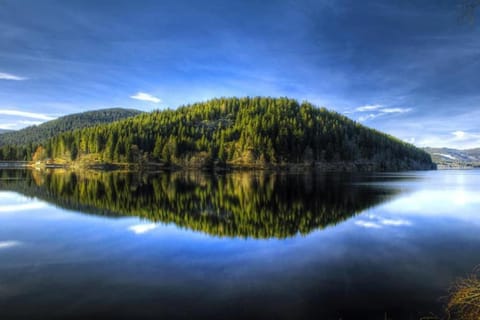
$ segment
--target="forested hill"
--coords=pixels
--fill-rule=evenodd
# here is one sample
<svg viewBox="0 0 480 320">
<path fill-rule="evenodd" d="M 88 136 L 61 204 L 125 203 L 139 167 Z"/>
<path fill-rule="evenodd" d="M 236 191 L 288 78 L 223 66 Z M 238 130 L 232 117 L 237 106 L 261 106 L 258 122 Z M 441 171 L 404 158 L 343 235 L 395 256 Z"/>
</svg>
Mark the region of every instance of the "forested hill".
<svg viewBox="0 0 480 320">
<path fill-rule="evenodd" d="M 5 132 L 0 135 L 0 146 L 11 145 L 19 145 L 38 144 L 64 132 L 92 126 L 99 124 L 108 123 L 137 115 L 141 112 L 137 110 L 117 108 L 110 108 L 73 114 L 61 117 L 41 124 L 37 126 L 32 126 L 16 131 Z"/>
<path fill-rule="evenodd" d="M 256 98 L 223 98 L 181 107 L 177 109 L 147 113 L 113 123 L 63 133 L 45 142 L 42 148 L 24 149 L 3 148 L 3 157 L 7 159 L 13 156 L 31 158 L 35 160 L 52 159 L 56 162 L 70 162 L 137 163 L 141 165 L 149 163 L 195 167 L 217 166 L 249 166 L 260 167 L 299 164 L 323 167 L 331 165 L 342 166 L 341 170 L 383 170 L 428 169 L 435 168 L 428 153 L 393 137 L 365 127 L 337 113 L 315 107 L 306 101 L 302 103 L 286 98 Z"/>
<path fill-rule="evenodd" d="M 12 132 L 12 130 L 4 129 L 0 129 L 0 134 L 7 133 L 8 132 Z"/>
</svg>

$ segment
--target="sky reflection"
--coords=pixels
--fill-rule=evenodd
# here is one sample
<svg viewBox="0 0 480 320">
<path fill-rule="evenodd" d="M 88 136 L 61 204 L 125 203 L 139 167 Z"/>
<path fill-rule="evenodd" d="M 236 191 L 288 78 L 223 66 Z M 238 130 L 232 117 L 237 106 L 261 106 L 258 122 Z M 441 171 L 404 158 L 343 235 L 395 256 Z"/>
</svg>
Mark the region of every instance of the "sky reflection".
<svg viewBox="0 0 480 320">
<path fill-rule="evenodd" d="M 480 235 L 477 197 L 480 185 L 476 172 L 438 172 L 413 174 L 414 180 L 381 180 L 385 190 L 394 187 L 404 190 L 387 201 L 370 207 L 359 214 L 333 225 L 283 239 L 263 239 L 214 236 L 173 224 L 154 223 L 135 217 L 108 217 L 67 210 L 45 203 L 43 208 L 0 216 L 0 318 L 19 314 L 29 319 L 68 315 L 87 318 L 102 312 L 133 318 L 182 318 L 178 310 L 187 318 L 193 314 L 211 319 L 280 318 L 353 318 L 383 319 L 386 310 L 393 319 L 415 319 L 441 308 L 439 300 L 453 280 L 470 272 L 480 261 Z M 1 204 L 19 204 L 37 201 L 11 192 L 0 192 Z"/>
</svg>

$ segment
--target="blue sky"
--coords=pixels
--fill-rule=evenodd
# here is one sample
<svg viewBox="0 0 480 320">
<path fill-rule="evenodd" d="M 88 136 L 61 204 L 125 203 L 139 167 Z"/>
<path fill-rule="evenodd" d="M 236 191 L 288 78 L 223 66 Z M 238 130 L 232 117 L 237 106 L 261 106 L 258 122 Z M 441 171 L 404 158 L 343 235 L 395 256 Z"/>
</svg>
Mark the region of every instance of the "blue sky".
<svg viewBox="0 0 480 320">
<path fill-rule="evenodd" d="M 167 108 L 220 96 L 286 96 L 311 102 L 345 114 L 351 118 L 420 146 L 445 146 L 463 148 L 480 147 L 480 23 L 459 22 L 458 0 L 374 0 L 370 1 L 344 0 L 187 1 L 111 0 L 0 0 L 0 128 L 16 129 L 49 120 L 65 114 L 107 107 L 124 107 L 148 110 Z"/>
</svg>

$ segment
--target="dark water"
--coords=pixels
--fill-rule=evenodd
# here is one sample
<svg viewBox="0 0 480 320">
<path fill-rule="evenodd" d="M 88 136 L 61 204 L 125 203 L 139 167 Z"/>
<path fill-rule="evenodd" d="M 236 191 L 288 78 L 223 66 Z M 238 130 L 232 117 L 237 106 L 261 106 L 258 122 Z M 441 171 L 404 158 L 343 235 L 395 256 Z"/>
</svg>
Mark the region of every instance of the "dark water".
<svg viewBox="0 0 480 320">
<path fill-rule="evenodd" d="M 441 315 L 443 300 L 452 281 L 469 273 L 480 261 L 480 171 L 447 171 L 388 174 L 321 174 L 313 175 L 241 173 L 214 175 L 199 173 L 184 173 L 149 175 L 90 172 L 74 174 L 60 171 L 45 173 L 17 170 L 0 170 L 0 319 L 248 319 L 386 319 L 416 319 L 433 314 Z"/>
</svg>

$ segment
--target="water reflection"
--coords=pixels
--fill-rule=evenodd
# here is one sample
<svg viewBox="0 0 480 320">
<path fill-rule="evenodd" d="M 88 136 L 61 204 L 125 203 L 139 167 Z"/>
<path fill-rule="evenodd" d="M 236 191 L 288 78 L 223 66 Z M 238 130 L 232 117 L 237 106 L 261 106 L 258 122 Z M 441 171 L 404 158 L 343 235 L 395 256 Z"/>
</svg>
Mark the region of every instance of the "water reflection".
<svg viewBox="0 0 480 320">
<path fill-rule="evenodd" d="M 39 198 L 64 208 L 92 214 L 112 217 L 125 216 L 138 216 L 153 222 L 173 223 L 178 226 L 218 236 L 264 238 L 285 238 L 299 234 L 307 234 L 316 229 L 339 223 L 364 210 L 380 203 L 399 193 L 399 189 L 372 184 L 364 185 L 357 183 L 361 178 L 354 175 L 325 174 L 319 175 L 294 175 L 238 172 L 224 175 L 210 175 L 199 172 L 150 174 L 111 172 L 74 172 L 59 170 L 45 172 L 18 170 L 0 170 L 0 189 L 18 192 L 28 196 Z M 130 231 L 138 234 L 145 233 L 156 226 L 148 223 L 143 225 L 133 226 Z M 385 221 L 381 223 L 399 223 Z"/>
</svg>

